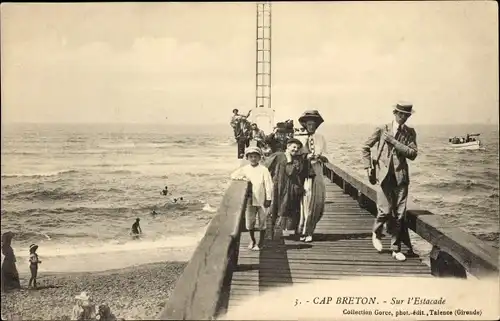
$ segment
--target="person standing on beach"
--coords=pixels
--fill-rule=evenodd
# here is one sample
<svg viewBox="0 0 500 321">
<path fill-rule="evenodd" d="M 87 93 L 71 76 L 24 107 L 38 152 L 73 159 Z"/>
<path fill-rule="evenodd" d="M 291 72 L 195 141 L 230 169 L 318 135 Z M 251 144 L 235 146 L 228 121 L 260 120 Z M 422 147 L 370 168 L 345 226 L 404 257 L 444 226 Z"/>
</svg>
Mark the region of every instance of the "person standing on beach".
<svg viewBox="0 0 500 321">
<path fill-rule="evenodd" d="M 299 228 L 301 236 L 300 240 L 306 242 L 312 242 L 314 233 L 316 226 L 323 216 L 325 204 L 326 191 L 323 173 L 323 164 L 329 162 L 326 156 L 327 152 L 327 145 L 324 136 L 316 132 L 318 128 L 324 121 L 318 110 L 308 110 L 299 118 L 299 122 L 308 134 L 299 136 L 303 144 L 302 153 L 306 155 L 308 171 L 307 176 L 304 182 L 304 194 L 301 201 L 301 211 Z"/>
<path fill-rule="evenodd" d="M 140 226 L 140 218 L 136 218 L 136 220 L 132 226 L 131 231 L 134 238 L 138 238 L 141 233 L 142 235 L 142 230 Z"/>
<path fill-rule="evenodd" d="M 37 281 L 36 281 L 38 269 L 38 264 L 42 264 L 42 261 L 40 261 L 36 251 L 38 249 L 38 245 L 34 244 L 31 244 L 29 249 L 30 255 L 29 261 L 30 263 L 30 267 L 31 277 L 29 281 L 28 287 L 31 287 L 32 283 L 35 290 L 37 287 Z"/>
<path fill-rule="evenodd" d="M 19 274 L 16 265 L 16 258 L 13 249 L 11 245 L 14 233 L 9 231 L 10 232 L 5 232 L 2 236 L 2 253 L 4 257 L 1 270 L 1 290 L 4 291 L 12 289 L 21 289 Z"/>
<path fill-rule="evenodd" d="M 247 206 L 245 216 L 246 227 L 250 234 L 251 242 L 248 247 L 251 250 L 257 251 L 262 248 L 265 235 L 266 228 L 267 210 L 271 204 L 272 199 L 273 185 L 271 176 L 267 168 L 259 163 L 263 155 L 259 147 L 249 147 L 245 154 L 250 163 L 238 169 L 231 174 L 231 179 L 236 180 L 246 180 L 252 183 L 252 197 L 247 202 Z M 255 235 L 255 230 L 260 231 L 259 242 L 256 242 Z"/>
<path fill-rule="evenodd" d="M 414 112 L 412 104 L 400 102 L 394 106 L 393 111 L 394 119 L 391 123 L 377 127 L 362 147 L 362 155 L 365 168 L 370 179 L 373 170 L 377 170 L 376 177 L 372 184 L 380 183 L 380 189 L 377 196 L 378 213 L 373 227 L 372 244 L 377 251 L 382 252 L 383 248 L 381 241 L 383 226 L 387 223 L 387 230 L 391 237 L 391 243 L 392 257 L 399 261 L 405 261 L 406 257 L 401 251 L 401 241 L 409 248 L 407 255 L 414 255 L 407 227 L 405 223 L 407 202 L 410 179 L 407 159 L 415 160 L 418 154 L 416 130 L 404 124 Z M 372 165 L 371 148 L 378 142 L 377 153 L 378 157 Z"/>
</svg>

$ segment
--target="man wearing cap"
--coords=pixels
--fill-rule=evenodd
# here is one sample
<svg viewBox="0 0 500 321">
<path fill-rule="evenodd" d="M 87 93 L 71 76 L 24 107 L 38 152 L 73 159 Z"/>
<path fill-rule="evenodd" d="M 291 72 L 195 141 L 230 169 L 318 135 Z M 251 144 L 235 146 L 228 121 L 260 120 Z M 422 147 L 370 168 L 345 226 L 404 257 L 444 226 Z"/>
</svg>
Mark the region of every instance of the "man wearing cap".
<svg viewBox="0 0 500 321">
<path fill-rule="evenodd" d="M 403 261 L 407 258 L 401 251 L 401 241 L 409 248 L 408 254 L 413 255 L 413 252 L 407 228 L 405 224 L 405 217 L 409 183 L 409 171 L 407 159 L 415 160 L 418 153 L 415 129 L 404 124 L 414 112 L 412 103 L 400 102 L 393 107 L 394 120 L 386 125 L 377 127 L 373 133 L 363 145 L 362 152 L 364 166 L 370 176 L 373 165 L 377 171 L 377 180 L 382 188 L 378 191 L 377 200 L 378 213 L 373 228 L 372 243 L 376 250 L 380 252 L 384 249 L 381 242 L 383 225 L 387 223 L 387 230 L 391 235 L 391 243 L 392 257 L 399 261 Z M 371 149 L 377 142 L 377 158 L 372 166 Z"/>
</svg>

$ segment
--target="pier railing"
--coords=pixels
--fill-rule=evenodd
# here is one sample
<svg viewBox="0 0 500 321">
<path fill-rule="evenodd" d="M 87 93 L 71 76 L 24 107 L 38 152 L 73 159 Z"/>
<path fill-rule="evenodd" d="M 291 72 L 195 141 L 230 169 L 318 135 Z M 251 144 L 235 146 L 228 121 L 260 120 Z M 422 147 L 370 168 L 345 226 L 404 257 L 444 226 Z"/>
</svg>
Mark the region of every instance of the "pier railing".
<svg viewBox="0 0 500 321">
<path fill-rule="evenodd" d="M 209 320 L 215 317 L 217 313 L 226 310 L 232 273 L 236 267 L 239 253 L 240 228 L 247 199 L 247 194 L 251 191 L 249 183 L 242 181 L 233 181 L 226 192 L 217 213 L 210 223 L 204 236 L 201 240 L 171 294 L 165 308 L 159 316 L 159 320 Z"/>
<path fill-rule="evenodd" d="M 178 281 L 164 309 L 157 319 L 164 320 L 209 320 L 224 312 L 227 308 L 231 277 L 237 266 L 240 234 L 244 229 L 244 211 L 251 188 L 250 184 L 240 181 L 234 181 L 226 192 L 216 215 L 208 226 L 206 233 L 198 245 L 190 261 Z M 439 216 L 411 205 L 407 211 L 407 227 L 432 245 L 430 256 L 431 273 L 438 277 L 455 277 L 466 278 L 468 273 L 479 278 L 491 275 L 498 276 L 498 251 L 477 238 L 451 225 Z M 377 211 L 376 203 L 378 187 L 370 185 L 366 179 L 362 179 L 335 164 L 326 164 L 323 168 L 325 176 L 341 188 L 347 194 L 357 200 L 359 205 L 375 216 Z"/>
<path fill-rule="evenodd" d="M 476 277 L 480 278 L 499 274 L 498 250 L 472 235 L 458 228 L 453 226 L 440 216 L 426 210 L 419 209 L 413 204 L 407 208 L 407 227 L 412 230 L 423 239 L 432 245 L 432 250 L 430 254 L 431 272 L 434 276 L 444 277 L 448 276 L 466 278 L 467 272 Z M 359 205 L 375 215 L 377 211 L 376 203 L 379 187 L 371 185 L 365 180 L 359 178 L 336 165 L 329 163 L 324 166 L 324 175 L 337 185 L 342 188 L 344 192 L 357 200 Z"/>
</svg>

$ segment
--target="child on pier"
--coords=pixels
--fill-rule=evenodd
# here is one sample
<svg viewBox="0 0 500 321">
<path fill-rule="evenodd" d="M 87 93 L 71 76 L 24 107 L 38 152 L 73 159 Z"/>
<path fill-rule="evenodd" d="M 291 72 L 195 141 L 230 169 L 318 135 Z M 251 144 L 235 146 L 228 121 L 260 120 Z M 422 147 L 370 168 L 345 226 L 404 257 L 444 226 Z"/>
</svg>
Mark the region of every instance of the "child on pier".
<svg viewBox="0 0 500 321">
<path fill-rule="evenodd" d="M 238 169 L 230 175 L 232 180 L 246 180 L 252 183 L 252 196 L 247 202 L 247 206 L 245 215 L 246 227 L 250 234 L 251 241 L 248 248 L 251 250 L 257 251 L 262 248 L 265 235 L 267 214 L 267 209 L 271 205 L 273 186 L 271 175 L 266 167 L 260 164 L 262 156 L 262 151 L 257 147 L 251 147 L 247 149 L 245 154 L 250 163 Z M 259 243 L 256 242 L 255 235 L 256 230 L 260 231 Z"/>
</svg>

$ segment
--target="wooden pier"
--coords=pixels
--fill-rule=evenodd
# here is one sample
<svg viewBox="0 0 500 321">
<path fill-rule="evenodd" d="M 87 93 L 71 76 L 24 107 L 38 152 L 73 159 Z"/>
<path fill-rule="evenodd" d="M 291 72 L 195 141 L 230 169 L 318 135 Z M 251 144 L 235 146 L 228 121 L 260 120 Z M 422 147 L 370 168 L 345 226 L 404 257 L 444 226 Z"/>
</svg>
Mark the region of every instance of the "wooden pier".
<svg viewBox="0 0 500 321">
<path fill-rule="evenodd" d="M 226 193 L 217 214 L 211 222 L 204 237 L 200 242 L 184 272 L 178 281 L 165 309 L 157 318 L 167 320 L 203 320 L 213 319 L 238 305 L 247 297 L 271 288 L 322 279 L 329 280 L 350 276 L 400 276 L 453 277 L 466 278 L 468 274 L 480 278 L 494 274 L 498 275 L 498 250 L 457 228 L 451 226 L 439 216 L 425 210 L 408 208 L 408 227 L 433 246 L 430 255 L 430 266 L 423 263 L 419 257 L 408 257 L 405 262 L 397 262 L 389 254 L 378 254 L 371 244 L 371 230 L 376 209 L 377 188 L 334 164 L 328 164 L 323 167 L 327 182 L 325 213 L 316 230 L 313 243 L 307 243 L 281 238 L 279 234 L 272 239 L 267 239 L 264 248 L 258 252 L 248 250 L 249 236 L 244 231 L 244 210 L 250 190 L 246 182 L 233 182 Z M 384 248 L 389 248 L 389 236 L 383 239 Z"/>
</svg>

